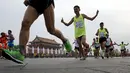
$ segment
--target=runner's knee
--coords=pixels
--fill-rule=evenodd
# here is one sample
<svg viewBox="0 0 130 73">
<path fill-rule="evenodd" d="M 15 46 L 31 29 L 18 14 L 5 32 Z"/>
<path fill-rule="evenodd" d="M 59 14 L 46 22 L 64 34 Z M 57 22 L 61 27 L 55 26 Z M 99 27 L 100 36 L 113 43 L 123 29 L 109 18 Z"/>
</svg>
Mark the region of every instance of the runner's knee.
<svg viewBox="0 0 130 73">
<path fill-rule="evenodd" d="M 89 48 L 89 43 L 88 45 L 85 41 L 81 43 L 87 48 Z"/>
<path fill-rule="evenodd" d="M 47 29 L 48 32 L 53 35 L 55 34 L 55 29 Z"/>
</svg>

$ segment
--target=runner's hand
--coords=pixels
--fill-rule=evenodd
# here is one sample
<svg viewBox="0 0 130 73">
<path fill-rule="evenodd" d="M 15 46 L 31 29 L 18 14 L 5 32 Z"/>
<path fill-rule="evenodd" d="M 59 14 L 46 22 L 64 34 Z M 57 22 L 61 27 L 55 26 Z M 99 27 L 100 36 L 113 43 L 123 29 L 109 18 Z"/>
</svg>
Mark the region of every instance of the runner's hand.
<svg viewBox="0 0 130 73">
<path fill-rule="evenodd" d="M 25 0 L 24 3 L 25 6 L 28 6 L 29 5 L 29 1 L 27 0 Z"/>
<path fill-rule="evenodd" d="M 64 21 L 62 17 L 61 21 L 63 24 Z"/>
<path fill-rule="evenodd" d="M 100 13 L 99 12 L 99 10 L 97 10 L 96 14 Z"/>
</svg>

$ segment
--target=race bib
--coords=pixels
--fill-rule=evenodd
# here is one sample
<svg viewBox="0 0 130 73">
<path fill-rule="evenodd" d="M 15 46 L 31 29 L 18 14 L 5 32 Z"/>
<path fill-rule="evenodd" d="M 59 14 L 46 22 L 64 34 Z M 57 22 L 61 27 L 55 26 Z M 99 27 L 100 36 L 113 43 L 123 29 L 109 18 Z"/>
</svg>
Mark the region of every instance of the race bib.
<svg viewBox="0 0 130 73">
<path fill-rule="evenodd" d="M 96 43 L 95 46 L 96 47 L 100 47 L 100 44 Z"/>
<path fill-rule="evenodd" d="M 106 45 L 109 46 L 111 43 L 110 39 L 107 39 Z"/>
<path fill-rule="evenodd" d="M 100 37 L 104 37 L 106 35 L 102 32 L 98 35 L 100 35 Z"/>
<path fill-rule="evenodd" d="M 83 26 L 83 22 L 82 21 L 78 21 L 77 23 L 76 21 L 76 28 L 82 28 Z"/>
</svg>

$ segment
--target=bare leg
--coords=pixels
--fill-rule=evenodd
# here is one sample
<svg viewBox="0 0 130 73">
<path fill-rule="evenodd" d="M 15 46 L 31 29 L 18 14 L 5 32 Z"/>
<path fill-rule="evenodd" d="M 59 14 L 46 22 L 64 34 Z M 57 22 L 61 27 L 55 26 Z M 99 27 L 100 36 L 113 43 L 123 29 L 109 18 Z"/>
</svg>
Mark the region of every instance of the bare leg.
<svg viewBox="0 0 130 73">
<path fill-rule="evenodd" d="M 86 42 L 86 36 L 85 35 L 83 36 L 82 37 L 81 41 L 86 50 L 86 56 L 87 56 L 89 48 L 89 46 Z"/>
<path fill-rule="evenodd" d="M 27 43 L 29 38 L 30 28 L 30 27 L 32 24 L 38 17 L 39 16 L 37 12 L 33 7 L 29 6 L 28 7 L 25 13 L 22 23 L 22 25 L 19 37 L 19 45 L 22 45 L 24 50 L 24 52 L 22 49 L 21 52 L 23 55 L 25 52 L 25 47 Z"/>
<path fill-rule="evenodd" d="M 84 58 L 85 56 L 84 51 L 82 46 L 81 41 L 78 37 L 77 39 L 76 39 L 79 46 L 79 53 L 81 58 L 81 54 Z"/>
<path fill-rule="evenodd" d="M 60 39 L 61 39 L 64 44 L 66 41 L 67 40 L 59 30 L 55 28 L 54 23 L 55 19 L 54 21 L 54 12 L 53 5 L 50 5 L 44 12 L 45 23 L 47 28 L 47 30 L 50 34 L 54 35 Z"/>
<path fill-rule="evenodd" d="M 101 52 L 102 50 L 101 55 L 102 59 L 104 59 L 105 53 L 105 47 L 106 41 L 105 41 L 101 43 Z"/>
<path fill-rule="evenodd" d="M 121 52 L 121 57 L 123 57 L 123 52 Z"/>
<path fill-rule="evenodd" d="M 79 50 L 75 49 L 75 58 L 78 58 L 78 51 Z"/>
<path fill-rule="evenodd" d="M 106 42 L 105 40 L 102 44 L 101 42 L 101 49 L 104 50 L 105 50 L 105 46 Z"/>
<path fill-rule="evenodd" d="M 98 49 L 97 50 L 97 57 L 99 57 L 99 52 L 100 48 Z"/>
<path fill-rule="evenodd" d="M 110 57 L 112 58 L 113 57 L 113 53 L 114 53 L 112 49 L 110 52 Z"/>
</svg>

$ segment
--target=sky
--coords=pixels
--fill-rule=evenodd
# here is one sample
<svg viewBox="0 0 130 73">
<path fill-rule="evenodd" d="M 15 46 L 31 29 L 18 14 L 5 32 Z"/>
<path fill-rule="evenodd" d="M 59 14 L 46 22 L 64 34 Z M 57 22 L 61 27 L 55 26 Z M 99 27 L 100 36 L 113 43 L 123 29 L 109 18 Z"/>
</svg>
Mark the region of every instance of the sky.
<svg viewBox="0 0 130 73">
<path fill-rule="evenodd" d="M 97 36 L 94 35 L 99 27 L 99 23 L 102 22 L 104 22 L 104 27 L 107 28 L 113 41 L 119 43 L 122 41 L 124 41 L 126 43 L 130 43 L 130 38 L 129 40 L 130 34 L 130 30 L 129 32 L 130 26 L 130 19 L 129 21 L 130 13 L 130 0 L 55 0 L 55 27 L 60 30 L 64 35 L 66 37 L 71 41 L 69 42 L 73 43 L 74 39 L 74 28 L 73 24 L 68 27 L 61 23 L 61 18 L 63 17 L 65 22 L 69 22 L 71 19 L 71 18 L 75 16 L 73 9 L 73 8 L 75 5 L 79 5 L 81 10 L 80 13 L 83 13 L 90 17 L 93 17 L 96 13 L 97 10 L 99 10 L 99 14 L 95 20 L 91 21 L 85 19 L 86 29 L 86 35 L 87 41 L 90 45 L 92 43 L 92 39 Z M 1 8 L 0 15 L 0 32 L 7 32 L 9 29 L 13 31 L 13 34 L 15 38 L 15 44 L 18 44 L 19 40 L 19 34 L 21 26 L 22 18 L 23 20 L 24 13 L 27 7 L 25 5 L 24 7 L 23 1 L 25 0 L 2 0 L 0 3 L 0 10 Z M 43 15 L 41 15 L 33 24 L 31 27 L 30 32 L 30 37 L 29 41 L 32 41 L 36 36 L 36 35 L 40 37 L 55 39 L 57 42 L 62 43 L 61 40 L 60 40 L 54 36 L 49 34 L 46 29 Z M 130 44 L 129 46 L 126 48 L 130 48 Z"/>
</svg>

